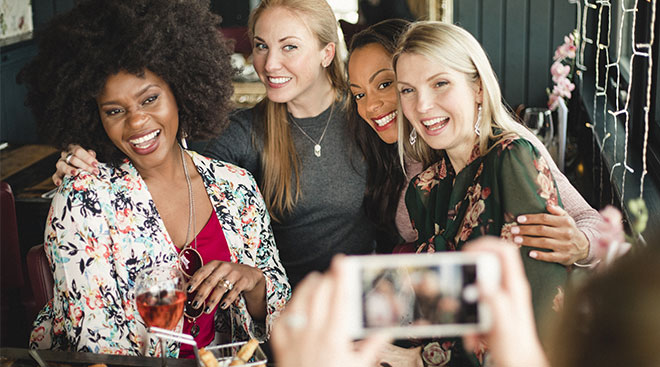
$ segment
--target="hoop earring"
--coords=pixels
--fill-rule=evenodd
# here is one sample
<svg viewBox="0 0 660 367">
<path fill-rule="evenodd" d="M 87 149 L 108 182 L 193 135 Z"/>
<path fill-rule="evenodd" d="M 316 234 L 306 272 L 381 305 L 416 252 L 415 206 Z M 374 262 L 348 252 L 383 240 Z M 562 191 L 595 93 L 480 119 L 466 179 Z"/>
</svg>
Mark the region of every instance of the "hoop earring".
<svg viewBox="0 0 660 367">
<path fill-rule="evenodd" d="M 482 108 L 481 104 L 479 105 L 478 106 L 478 113 L 477 120 L 474 127 L 475 134 L 479 137 L 481 133 L 479 125 L 480 125 L 482 114 Z"/>
<path fill-rule="evenodd" d="M 417 138 L 417 132 L 415 128 L 414 127 L 410 133 L 409 137 L 409 141 L 410 145 L 415 145 Z"/>
</svg>

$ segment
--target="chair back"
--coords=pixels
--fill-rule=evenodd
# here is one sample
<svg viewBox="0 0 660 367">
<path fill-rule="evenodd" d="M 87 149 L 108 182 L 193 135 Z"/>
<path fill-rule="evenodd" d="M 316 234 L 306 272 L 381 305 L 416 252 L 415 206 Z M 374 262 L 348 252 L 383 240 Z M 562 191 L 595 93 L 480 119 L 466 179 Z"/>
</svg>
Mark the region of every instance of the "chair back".
<svg viewBox="0 0 660 367">
<path fill-rule="evenodd" d="M 40 244 L 35 246 L 30 249 L 27 255 L 27 266 L 29 270 L 29 278 L 34 300 L 34 304 L 29 306 L 32 310 L 27 310 L 29 314 L 33 316 L 32 320 L 36 315 L 53 297 L 53 292 L 54 282 L 52 272 L 45 252 L 44 245 Z"/>
</svg>

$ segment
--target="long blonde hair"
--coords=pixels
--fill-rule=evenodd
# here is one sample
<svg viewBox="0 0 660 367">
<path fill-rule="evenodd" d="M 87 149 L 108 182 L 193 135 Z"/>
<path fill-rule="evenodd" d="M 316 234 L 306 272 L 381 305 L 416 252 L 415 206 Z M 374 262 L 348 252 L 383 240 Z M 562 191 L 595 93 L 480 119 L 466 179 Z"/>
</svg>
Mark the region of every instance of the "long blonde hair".
<svg viewBox="0 0 660 367">
<path fill-rule="evenodd" d="M 295 148 L 291 135 L 287 114 L 286 103 L 277 103 L 265 98 L 256 107 L 257 113 L 262 116 L 264 145 L 261 155 L 261 166 L 262 172 L 260 185 L 266 204 L 273 219 L 279 222 L 284 214 L 291 211 L 301 195 L 300 182 L 300 160 Z M 337 29 L 337 23 L 333 11 L 325 0 L 262 0 L 258 6 L 251 12 L 248 22 L 248 29 L 252 40 L 256 23 L 265 10 L 276 7 L 283 7 L 297 14 L 319 41 L 319 46 L 323 47 L 330 43 L 339 44 Z M 335 93 L 335 100 L 342 98 L 347 90 L 343 65 L 336 51 L 332 62 L 325 68 L 328 79 Z"/>
<path fill-rule="evenodd" d="M 488 145 L 490 140 L 506 139 L 514 135 L 520 135 L 524 127 L 515 121 L 502 99 L 501 91 L 495 74 L 485 52 L 477 40 L 467 31 L 456 25 L 434 21 L 423 21 L 414 23 L 400 39 L 399 44 L 393 58 L 393 62 L 395 70 L 399 57 L 405 53 L 412 53 L 422 55 L 444 66 L 465 74 L 474 83 L 481 83 L 483 96 L 482 105 L 482 116 L 479 128 L 481 133 L 478 138 L 481 154 L 485 155 L 488 151 Z M 413 145 L 408 144 L 408 137 L 411 131 L 411 126 L 403 117 L 402 111 L 399 111 L 399 149 L 400 157 L 409 156 L 414 159 L 423 162 L 425 166 L 432 163 L 436 156 L 431 148 L 421 138 Z M 496 135 L 493 131 L 494 127 L 502 131 Z"/>
</svg>

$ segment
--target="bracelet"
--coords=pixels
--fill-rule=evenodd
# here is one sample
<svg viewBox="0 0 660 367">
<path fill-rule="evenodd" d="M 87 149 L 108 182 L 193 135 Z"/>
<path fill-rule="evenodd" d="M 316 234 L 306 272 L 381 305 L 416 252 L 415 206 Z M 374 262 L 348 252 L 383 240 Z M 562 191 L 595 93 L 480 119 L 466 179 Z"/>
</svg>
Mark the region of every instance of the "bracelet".
<svg viewBox="0 0 660 367">
<path fill-rule="evenodd" d="M 573 265 L 574 266 L 581 268 L 592 268 L 599 264 L 601 261 L 599 258 L 596 262 L 585 264 L 579 264 L 578 262 L 574 262 Z"/>
</svg>

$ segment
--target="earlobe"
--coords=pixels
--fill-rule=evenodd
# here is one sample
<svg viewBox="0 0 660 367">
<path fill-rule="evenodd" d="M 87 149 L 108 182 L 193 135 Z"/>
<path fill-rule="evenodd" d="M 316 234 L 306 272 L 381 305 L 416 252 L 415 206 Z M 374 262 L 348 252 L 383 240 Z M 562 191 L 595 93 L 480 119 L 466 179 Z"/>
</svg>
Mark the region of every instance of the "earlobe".
<svg viewBox="0 0 660 367">
<path fill-rule="evenodd" d="M 483 104 L 483 88 L 481 79 L 480 78 L 477 82 L 477 101 L 479 105 Z"/>
</svg>

